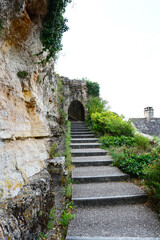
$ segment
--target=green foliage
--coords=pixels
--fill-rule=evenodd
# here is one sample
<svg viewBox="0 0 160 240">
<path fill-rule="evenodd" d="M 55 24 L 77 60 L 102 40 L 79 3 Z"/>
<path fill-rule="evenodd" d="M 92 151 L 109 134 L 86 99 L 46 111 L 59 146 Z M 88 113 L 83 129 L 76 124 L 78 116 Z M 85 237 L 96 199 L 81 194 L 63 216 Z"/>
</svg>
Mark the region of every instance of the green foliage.
<svg viewBox="0 0 160 240">
<path fill-rule="evenodd" d="M 49 220 L 47 226 L 48 229 L 51 230 L 52 230 L 55 224 L 55 221 L 57 217 L 56 214 L 56 208 L 57 207 L 53 206 L 50 211 L 49 216 Z"/>
<path fill-rule="evenodd" d="M 101 113 L 101 112 L 106 110 L 110 107 L 107 107 L 107 101 L 104 100 L 98 97 L 95 97 L 91 96 L 86 104 L 87 110 L 88 110 L 88 114 L 87 123 L 89 124 L 91 120 L 91 117 L 92 113 L 96 113 L 97 112 Z"/>
<path fill-rule="evenodd" d="M 41 240 L 48 239 L 46 235 L 44 233 L 40 232 L 38 238 L 37 236 L 36 240 Z"/>
<path fill-rule="evenodd" d="M 101 136 L 100 141 L 103 145 L 103 146 L 107 148 L 111 146 L 120 147 L 124 145 L 129 146 L 135 146 L 135 138 L 131 137 L 122 136 L 118 137 L 114 136 L 108 136 L 106 135 L 102 137 Z"/>
<path fill-rule="evenodd" d="M 146 183 L 150 188 L 155 195 L 159 200 L 160 202 L 160 159 L 157 159 L 153 161 L 148 165 L 144 167 L 143 172 Z"/>
<path fill-rule="evenodd" d="M 47 62 L 52 58 L 55 58 L 58 51 L 62 50 L 62 42 L 61 44 L 63 33 L 65 32 L 69 29 L 67 25 L 66 26 L 67 20 L 67 19 L 63 17 L 67 4 L 71 2 L 71 0 L 62 0 L 64 1 L 56 0 L 50 0 L 48 8 L 48 12 L 44 20 L 43 28 L 41 34 L 40 38 L 43 46 L 42 52 L 38 54 L 41 55 L 44 51 L 48 51 L 48 54 L 46 58 L 42 60 L 42 63 Z"/>
<path fill-rule="evenodd" d="M 123 120 L 123 118 L 116 114 L 110 111 L 104 111 L 101 113 L 98 112 L 91 114 L 91 119 L 92 129 L 97 132 L 99 132 L 103 134 L 107 134 L 105 133 L 115 136 L 122 136 L 120 135 L 129 136 L 133 136 L 134 130 L 130 122 Z"/>
<path fill-rule="evenodd" d="M 72 193 L 72 183 L 68 184 L 65 186 L 65 197 L 69 199 L 71 199 Z"/>
<path fill-rule="evenodd" d="M 67 127 L 65 139 L 65 153 L 64 151 L 65 159 L 65 164 L 66 168 L 69 168 L 71 165 L 71 150 L 70 146 L 71 142 L 71 136 L 70 131 L 71 125 L 69 121 L 67 121 Z"/>
<path fill-rule="evenodd" d="M 144 167 L 145 167 L 153 161 L 158 159 L 159 157 L 160 156 L 151 153 L 143 154 L 135 154 L 133 150 L 134 149 L 129 149 L 125 147 L 124 146 L 121 150 L 117 151 L 114 149 L 111 150 L 111 154 L 114 160 L 114 165 L 118 167 L 124 172 L 130 174 L 130 176 L 135 177 L 141 178 L 144 176 L 143 171 Z"/>
<path fill-rule="evenodd" d="M 19 71 L 17 74 L 18 77 L 24 79 L 28 76 L 28 72 L 26 71 Z"/>
<path fill-rule="evenodd" d="M 146 137 L 141 134 L 135 134 L 135 141 L 137 146 L 142 149 L 146 150 L 150 150 L 150 139 Z"/>
<path fill-rule="evenodd" d="M 91 96 L 95 97 L 99 97 L 99 92 L 100 88 L 98 83 L 96 82 L 92 82 L 88 80 L 86 82 L 88 90 L 88 94 Z"/>
<path fill-rule="evenodd" d="M 1 18 L 0 19 L 0 36 L 1 38 L 3 27 L 3 22 Z"/>
<path fill-rule="evenodd" d="M 50 156 L 52 159 L 56 157 L 59 157 L 60 155 L 60 153 L 56 153 L 58 145 L 59 144 L 56 143 L 52 144 L 50 151 Z"/>
<path fill-rule="evenodd" d="M 63 93 L 63 87 L 61 79 L 58 75 L 56 78 L 57 78 L 57 106 L 58 104 L 59 117 L 58 121 L 60 125 L 64 125 L 65 123 L 66 118 L 66 114 L 64 113 L 62 109 L 63 108 L 62 104 L 63 105 L 64 98 Z"/>
<path fill-rule="evenodd" d="M 75 214 L 73 214 L 69 211 L 67 211 L 63 210 L 63 212 L 62 216 L 60 220 L 60 224 L 64 227 L 67 227 L 70 220 L 74 218 L 75 216 Z"/>
</svg>

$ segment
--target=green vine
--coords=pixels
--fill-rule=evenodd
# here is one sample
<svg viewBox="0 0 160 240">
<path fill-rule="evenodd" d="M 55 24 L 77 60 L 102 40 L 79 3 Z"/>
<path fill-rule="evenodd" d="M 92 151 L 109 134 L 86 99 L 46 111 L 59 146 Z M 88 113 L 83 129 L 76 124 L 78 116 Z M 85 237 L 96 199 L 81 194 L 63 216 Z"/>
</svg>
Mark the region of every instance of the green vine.
<svg viewBox="0 0 160 240">
<path fill-rule="evenodd" d="M 88 94 L 94 97 L 99 97 L 99 92 L 100 88 L 98 83 L 96 82 L 92 82 L 88 80 L 86 82 L 88 90 Z"/>
<path fill-rule="evenodd" d="M 58 51 L 62 50 L 62 44 L 61 42 L 64 31 L 65 32 L 69 29 L 67 25 L 66 26 L 67 19 L 63 17 L 67 4 L 71 2 L 71 0 L 50 0 L 48 8 L 48 12 L 44 20 L 43 28 L 41 34 L 40 38 L 43 46 L 42 53 L 41 51 L 38 55 L 42 54 L 44 52 L 48 51 L 48 54 L 46 58 L 41 61 L 41 63 L 48 62 L 51 58 L 55 58 Z"/>
</svg>

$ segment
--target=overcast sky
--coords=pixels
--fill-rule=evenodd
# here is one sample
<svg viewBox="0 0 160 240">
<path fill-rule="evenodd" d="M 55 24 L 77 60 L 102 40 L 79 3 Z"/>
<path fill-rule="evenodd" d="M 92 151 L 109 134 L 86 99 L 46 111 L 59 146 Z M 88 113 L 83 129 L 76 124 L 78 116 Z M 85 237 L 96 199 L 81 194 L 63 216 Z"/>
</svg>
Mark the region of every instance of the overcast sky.
<svg viewBox="0 0 160 240">
<path fill-rule="evenodd" d="M 56 72 L 71 79 L 80 79 L 86 76 L 89 80 L 98 82 L 100 85 L 102 99 L 108 100 L 112 111 L 122 114 L 126 117 L 143 117 L 143 113 L 144 107 L 152 106 L 154 109 L 155 117 L 160 117 L 160 0 L 75 0 L 67 7 L 66 16 L 68 20 L 69 31 L 64 34 L 63 39 L 63 49 L 59 56 L 59 58 L 55 67 Z"/>
</svg>

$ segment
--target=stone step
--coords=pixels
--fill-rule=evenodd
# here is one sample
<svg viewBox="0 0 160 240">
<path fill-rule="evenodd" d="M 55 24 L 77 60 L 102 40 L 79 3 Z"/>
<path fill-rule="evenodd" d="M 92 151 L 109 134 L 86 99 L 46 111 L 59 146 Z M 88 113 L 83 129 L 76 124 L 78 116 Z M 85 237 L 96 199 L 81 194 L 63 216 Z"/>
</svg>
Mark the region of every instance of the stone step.
<svg viewBox="0 0 160 240">
<path fill-rule="evenodd" d="M 71 132 L 78 132 L 85 131 L 92 132 L 87 128 L 83 128 L 85 127 L 81 128 L 71 128 Z"/>
<path fill-rule="evenodd" d="M 107 156 L 98 156 L 82 157 L 72 157 L 72 164 L 76 166 L 106 166 L 112 163 L 113 161 L 113 159 L 111 157 L 106 155 Z"/>
<path fill-rule="evenodd" d="M 100 239 L 110 240 L 114 239 L 115 240 L 159 240 L 160 232 L 160 223 L 158 220 L 157 214 L 153 213 L 150 209 L 145 206 L 141 204 L 137 204 L 133 205 L 126 206 L 128 205 L 98 207 L 90 208 L 92 207 L 80 208 L 73 210 L 76 214 L 75 218 L 70 221 L 66 240 L 75 240 L 79 239 L 92 240 L 102 240 Z"/>
<path fill-rule="evenodd" d="M 105 239 L 112 240 L 110 239 L 119 240 L 143 240 L 141 239 L 147 240 L 160 239 L 160 223 L 158 219 L 158 215 L 146 206 L 142 204 L 132 204 L 130 205 L 97 206 L 93 207 L 91 206 L 81 207 L 77 208 L 72 212 L 76 214 L 75 218 L 70 221 L 68 229 L 67 236 L 66 240 L 73 240 L 82 239 L 89 240 L 93 239 L 96 240 Z"/>
<path fill-rule="evenodd" d="M 74 184 L 72 190 L 72 199 L 76 205 L 94 205 L 92 206 L 98 205 L 102 205 L 125 204 L 142 203 L 146 202 L 148 196 L 144 193 L 145 192 L 133 184 L 132 183 L 120 182 L 111 182 L 109 183 L 100 183 L 80 184 Z"/>
<path fill-rule="evenodd" d="M 85 236 L 87 237 L 72 236 L 68 236 L 67 235 L 66 240 L 160 240 L 160 238 L 155 238 L 151 237 L 151 238 L 146 237 L 148 238 L 144 237 L 141 238 L 137 237 L 134 238 L 130 237 L 121 237 L 123 238 L 115 237 L 98 237 L 100 236 L 96 237 L 89 237 Z"/>
<path fill-rule="evenodd" d="M 85 148 L 83 149 L 71 149 L 71 153 L 72 157 L 85 156 L 103 156 L 107 154 L 109 152 L 99 148 L 91 148 L 85 149 Z"/>
<path fill-rule="evenodd" d="M 73 143 L 69 146 L 73 149 L 77 149 L 90 148 L 97 148 L 103 145 L 100 143 Z"/>
<path fill-rule="evenodd" d="M 71 136 L 76 135 L 80 135 L 78 136 L 83 135 L 89 135 L 93 133 L 89 131 L 82 131 L 80 132 L 71 132 Z"/>
<path fill-rule="evenodd" d="M 76 168 L 72 170 L 72 179 L 73 179 L 75 183 L 84 183 L 101 182 L 107 182 L 124 181 L 129 180 L 129 175 L 122 173 L 118 168 L 110 166 L 90 166 L 86 167 L 76 167 Z"/>
<path fill-rule="evenodd" d="M 95 138 L 95 135 L 91 134 L 85 134 L 83 135 L 72 135 L 71 138 L 79 138 L 77 139 L 82 138 Z"/>
<path fill-rule="evenodd" d="M 98 141 L 98 138 L 79 138 L 75 139 L 71 139 L 71 143 L 94 143 Z"/>
</svg>

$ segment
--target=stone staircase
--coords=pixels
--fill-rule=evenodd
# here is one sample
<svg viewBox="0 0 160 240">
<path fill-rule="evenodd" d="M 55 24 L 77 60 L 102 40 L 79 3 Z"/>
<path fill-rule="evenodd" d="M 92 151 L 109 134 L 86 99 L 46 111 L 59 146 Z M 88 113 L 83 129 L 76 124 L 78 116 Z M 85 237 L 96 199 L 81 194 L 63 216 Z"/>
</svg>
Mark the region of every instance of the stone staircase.
<svg viewBox="0 0 160 240">
<path fill-rule="evenodd" d="M 74 182 L 72 190 L 72 199 L 77 206 L 75 211 L 76 217 L 70 221 L 66 240 L 117 240 L 119 239 L 124 240 L 160 240 L 160 223 L 156 214 L 143 204 L 147 201 L 147 196 L 142 189 L 129 182 L 129 175 L 122 173 L 118 168 L 111 166 L 112 160 L 107 151 L 101 149 L 98 140 L 86 126 L 83 122 L 71 122 L 71 143 L 72 163 L 76 166 L 72 171 L 72 178 Z"/>
</svg>

